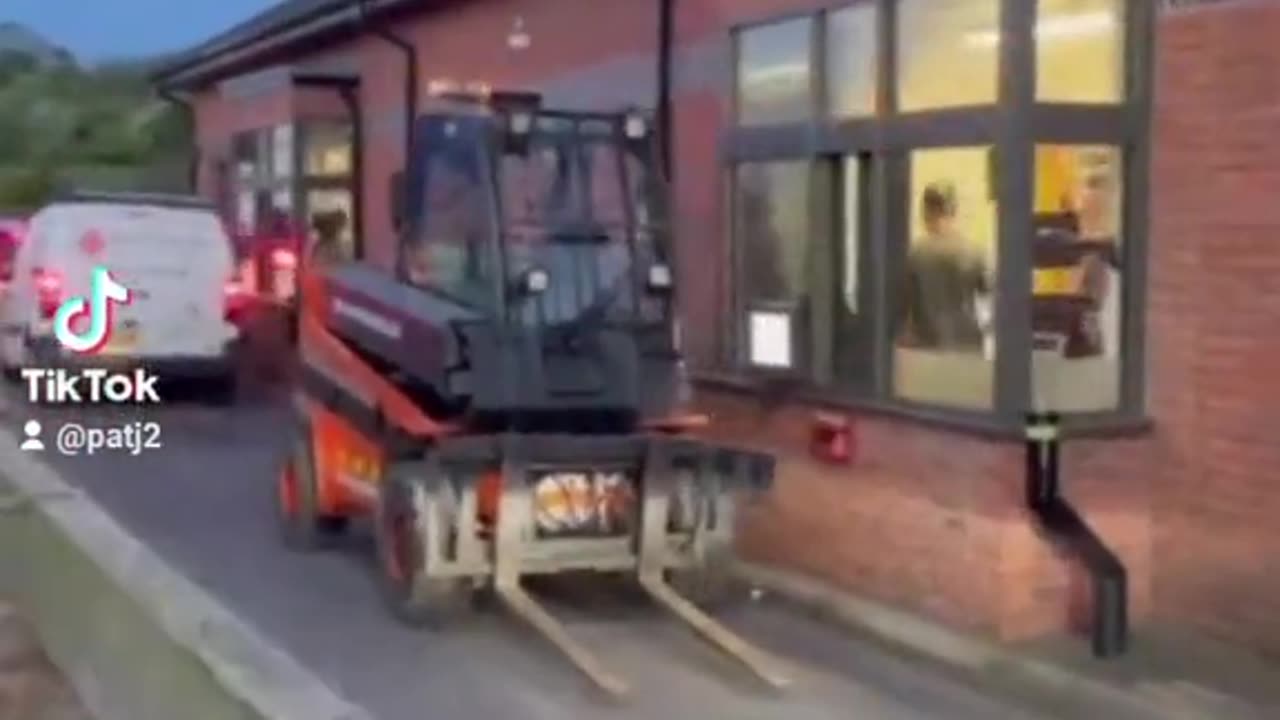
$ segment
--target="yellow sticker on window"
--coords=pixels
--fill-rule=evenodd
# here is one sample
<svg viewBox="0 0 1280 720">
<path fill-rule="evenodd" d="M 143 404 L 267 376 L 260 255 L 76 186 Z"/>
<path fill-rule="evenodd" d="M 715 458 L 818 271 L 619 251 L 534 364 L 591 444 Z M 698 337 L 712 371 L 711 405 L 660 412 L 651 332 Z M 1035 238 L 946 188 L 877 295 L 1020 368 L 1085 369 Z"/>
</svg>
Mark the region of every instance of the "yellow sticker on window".
<svg viewBox="0 0 1280 720">
<path fill-rule="evenodd" d="M 1038 269 L 1033 272 L 1033 291 L 1036 296 L 1055 295 L 1070 295 L 1079 293 L 1082 282 L 1082 272 L 1078 267 Z"/>
</svg>

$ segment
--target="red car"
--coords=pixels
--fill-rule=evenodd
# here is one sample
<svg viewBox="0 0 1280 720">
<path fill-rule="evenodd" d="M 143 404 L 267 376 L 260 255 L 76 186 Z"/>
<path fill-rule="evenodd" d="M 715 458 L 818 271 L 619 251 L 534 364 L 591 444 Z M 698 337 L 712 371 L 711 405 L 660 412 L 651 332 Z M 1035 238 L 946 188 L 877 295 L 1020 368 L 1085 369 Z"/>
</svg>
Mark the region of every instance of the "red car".
<svg viewBox="0 0 1280 720">
<path fill-rule="evenodd" d="M 12 277 L 17 251 L 23 241 L 27 231 L 27 221 L 22 218 L 0 216 L 0 291 L 6 288 Z"/>
</svg>

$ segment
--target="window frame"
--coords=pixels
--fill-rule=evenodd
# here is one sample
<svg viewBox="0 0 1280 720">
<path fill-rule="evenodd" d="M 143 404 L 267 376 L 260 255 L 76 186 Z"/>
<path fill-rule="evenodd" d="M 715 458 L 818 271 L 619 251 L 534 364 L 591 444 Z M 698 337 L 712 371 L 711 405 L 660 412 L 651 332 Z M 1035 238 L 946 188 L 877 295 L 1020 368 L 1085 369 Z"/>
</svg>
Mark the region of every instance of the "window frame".
<svg viewBox="0 0 1280 720">
<path fill-rule="evenodd" d="M 1032 225 L 1035 147 L 1046 144 L 1112 145 L 1122 150 L 1124 241 L 1121 248 L 1123 275 L 1121 320 L 1120 397 L 1116 410 L 1064 414 L 1064 429 L 1071 434 L 1117 434 L 1147 428 L 1145 335 L 1151 142 L 1150 135 L 1156 8 L 1140 0 L 1125 0 L 1124 97 L 1119 104 L 1039 102 L 1036 91 L 1038 50 L 1034 44 L 1038 2 L 1001 0 L 998 95 L 996 104 L 898 113 L 897 0 L 849 0 L 824 7 L 758 18 L 730 26 L 729 120 L 720 140 L 731 268 L 725 305 L 735 316 L 724 325 L 722 370 L 707 377 L 715 384 L 755 390 L 760 384 L 741 367 L 743 302 L 740 244 L 737 239 L 737 167 L 741 163 L 802 160 L 810 162 L 816 178 L 823 163 L 858 154 L 872 163 L 864 224 L 869 233 L 861 261 L 880 270 L 871 273 L 873 378 L 868 395 L 850 390 L 850 383 L 813 381 L 809 376 L 795 378 L 800 401 L 903 415 L 928 423 L 1005 437 L 1021 432 L 1031 395 L 1031 262 L 1025 239 Z M 909 402 L 893 394 L 892 291 L 902 273 L 909 225 L 909 159 L 912 150 L 990 144 L 996 154 L 997 232 L 995 396 L 990 410 L 969 410 Z M 812 17 L 810 110 L 808 121 L 781 125 L 739 125 L 739 50 L 743 32 L 802 16 Z M 861 118 L 834 117 L 829 112 L 827 90 L 827 15 L 853 6 L 875 4 L 878 34 L 875 114 Z M 836 223 L 826 223 L 816 214 L 831 204 L 809 200 L 810 228 L 833 227 L 831 242 L 842 242 Z"/>
</svg>

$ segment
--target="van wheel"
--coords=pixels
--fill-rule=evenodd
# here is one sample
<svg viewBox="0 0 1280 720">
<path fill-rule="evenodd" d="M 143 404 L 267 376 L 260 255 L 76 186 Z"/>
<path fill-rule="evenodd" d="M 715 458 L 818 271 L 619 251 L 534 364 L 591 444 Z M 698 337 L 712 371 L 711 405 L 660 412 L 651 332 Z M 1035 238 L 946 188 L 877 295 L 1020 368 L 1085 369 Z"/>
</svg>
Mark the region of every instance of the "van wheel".
<svg viewBox="0 0 1280 720">
<path fill-rule="evenodd" d="M 12 383 L 17 383 L 21 378 L 22 368 L 29 363 L 30 358 L 26 347 L 25 334 L 5 335 L 0 341 L 3 345 L 0 349 L 0 363 L 4 379 Z"/>
</svg>

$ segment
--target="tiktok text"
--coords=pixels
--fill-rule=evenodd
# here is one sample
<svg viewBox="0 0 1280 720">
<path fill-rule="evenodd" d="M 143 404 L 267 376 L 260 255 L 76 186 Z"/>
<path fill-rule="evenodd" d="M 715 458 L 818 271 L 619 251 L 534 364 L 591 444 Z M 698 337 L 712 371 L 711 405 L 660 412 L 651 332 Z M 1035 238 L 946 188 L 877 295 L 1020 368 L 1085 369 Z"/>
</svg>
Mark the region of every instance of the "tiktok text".
<svg viewBox="0 0 1280 720">
<path fill-rule="evenodd" d="M 114 372 L 103 369 L 86 369 L 80 370 L 27 368 L 22 370 L 22 378 L 26 381 L 28 401 L 34 404 L 73 404 L 77 403 L 156 404 L 161 402 L 155 386 L 160 378 L 142 369 L 136 369 L 131 372 Z"/>
</svg>

